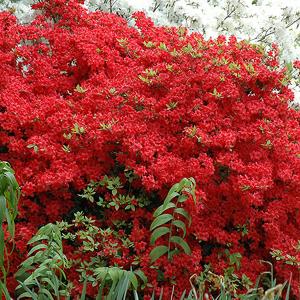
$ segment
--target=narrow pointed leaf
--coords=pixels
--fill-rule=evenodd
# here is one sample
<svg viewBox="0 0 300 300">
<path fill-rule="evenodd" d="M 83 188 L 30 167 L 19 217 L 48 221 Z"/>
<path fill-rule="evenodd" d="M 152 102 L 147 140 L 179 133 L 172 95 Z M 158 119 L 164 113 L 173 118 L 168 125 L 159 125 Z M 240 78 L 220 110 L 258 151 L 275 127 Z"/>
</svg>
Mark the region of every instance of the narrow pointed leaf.
<svg viewBox="0 0 300 300">
<path fill-rule="evenodd" d="M 46 299 L 50 300 L 54 300 L 53 296 L 51 294 L 47 289 L 43 288 L 42 288 L 38 291 L 43 294 L 47 297 Z"/>
<path fill-rule="evenodd" d="M 155 218 L 162 214 L 165 211 L 171 208 L 172 208 L 176 207 L 174 203 L 172 202 L 169 203 L 165 205 L 162 205 L 157 208 L 153 214 L 153 215 Z"/>
<path fill-rule="evenodd" d="M 48 247 L 44 244 L 39 244 L 37 245 L 30 250 L 28 254 L 28 256 L 29 256 L 36 251 L 42 249 L 47 249 Z"/>
<path fill-rule="evenodd" d="M 185 240 L 184 242 L 184 239 L 178 236 L 172 236 L 170 240 L 171 242 L 176 244 L 178 245 L 184 250 L 185 254 L 191 255 L 189 254 L 191 254 L 191 250 L 189 246 Z"/>
<path fill-rule="evenodd" d="M 5 297 L 5 300 L 10 300 L 12 299 L 9 294 L 8 290 L 5 284 L 1 281 L 0 282 L 0 289 L 3 293 Z"/>
<path fill-rule="evenodd" d="M 189 223 L 189 227 L 191 223 L 191 218 L 188 212 L 182 208 L 177 208 L 174 210 L 174 214 L 175 213 L 179 214 L 186 218 Z"/>
<path fill-rule="evenodd" d="M 1 224 L 4 220 L 4 216 L 6 208 L 6 198 L 2 195 L 0 195 L 0 220 Z"/>
<path fill-rule="evenodd" d="M 150 244 L 153 245 L 155 243 L 157 239 L 166 234 L 170 232 L 170 229 L 169 228 L 164 226 L 165 227 L 159 227 L 154 230 L 151 236 L 150 240 Z"/>
<path fill-rule="evenodd" d="M 151 262 L 153 263 L 155 261 L 163 255 L 167 253 L 168 251 L 168 247 L 163 245 L 161 245 L 156 247 L 150 252 L 150 254 Z"/>
<path fill-rule="evenodd" d="M 136 276 L 133 272 L 129 272 L 129 279 L 131 284 L 136 291 L 138 287 L 138 281 Z"/>
<path fill-rule="evenodd" d="M 171 188 L 167 196 L 164 201 L 164 204 L 168 204 L 173 198 L 174 200 L 174 198 L 179 196 L 179 193 L 177 192 L 178 190 L 176 186 L 176 191 Z"/>
<path fill-rule="evenodd" d="M 175 220 L 172 222 L 174 226 L 175 226 L 183 231 L 183 237 L 185 237 L 186 233 L 186 226 L 184 222 L 180 220 Z"/>
<path fill-rule="evenodd" d="M 148 280 L 146 276 L 142 270 L 138 269 L 133 272 L 138 276 L 139 276 L 139 278 L 144 282 L 142 283 L 147 283 Z"/>
<path fill-rule="evenodd" d="M 173 219 L 173 216 L 170 214 L 165 214 L 158 216 L 152 223 L 150 227 L 150 231 L 154 230 L 155 228 L 164 224 L 168 222 Z"/>
</svg>

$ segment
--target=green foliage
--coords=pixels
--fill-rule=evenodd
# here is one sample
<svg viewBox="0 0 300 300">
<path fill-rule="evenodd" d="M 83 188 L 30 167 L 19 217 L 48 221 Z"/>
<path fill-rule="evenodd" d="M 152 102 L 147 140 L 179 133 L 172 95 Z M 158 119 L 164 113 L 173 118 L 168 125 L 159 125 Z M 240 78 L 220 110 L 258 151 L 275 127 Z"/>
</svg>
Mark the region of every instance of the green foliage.
<svg viewBox="0 0 300 300">
<path fill-rule="evenodd" d="M 117 237 L 117 231 L 110 228 L 103 229 L 96 226 L 93 218 L 85 216 L 82 212 L 76 212 L 71 224 L 63 221 L 56 224 L 48 224 L 40 228 L 36 234 L 28 243 L 31 247 L 27 258 L 21 265 L 16 275 L 19 285 L 16 291 L 18 299 L 28 298 L 36 300 L 61 299 L 71 299 L 71 291 L 73 287 L 68 281 L 65 272 L 71 268 L 78 266 L 77 271 L 83 284 L 80 300 L 88 299 L 87 292 L 88 285 L 97 286 L 99 291 L 95 300 L 122 300 L 129 299 L 140 300 L 139 292 L 147 285 L 147 278 L 134 262 L 129 270 L 125 270 L 117 266 L 108 266 L 104 258 L 95 254 L 106 245 L 111 242 L 109 237 L 113 235 L 121 241 L 127 248 L 135 245 L 125 237 Z M 277 284 L 273 274 L 273 267 L 270 263 L 271 271 L 263 273 L 257 281 L 255 287 L 251 289 L 252 283 L 246 275 L 237 276 L 235 272 L 240 269 L 242 256 L 238 253 L 231 253 L 226 249 L 221 255 L 226 255 L 228 262 L 228 266 L 224 271 L 223 275 L 216 275 L 207 264 L 199 277 L 195 274 L 190 277 L 191 290 L 185 290 L 179 300 L 203 300 L 207 295 L 211 295 L 212 299 L 225 300 L 237 299 L 246 300 L 277 300 L 282 299 L 282 292 L 286 288 L 285 300 L 289 300 L 290 288 L 290 283 Z M 167 254 L 170 261 L 175 254 L 182 252 L 190 254 L 191 250 L 185 238 L 187 229 L 191 224 L 191 217 L 184 207 L 184 203 L 191 197 L 195 201 L 195 182 L 193 178 L 185 179 L 172 186 L 162 205 L 157 208 L 153 214 L 154 219 L 150 227 L 151 232 L 151 244 L 155 245 L 160 240 L 159 244 L 154 247 L 150 254 L 153 263 L 162 255 Z M 9 164 L 0 162 L 0 193 L 2 209 L 0 215 L 2 224 L 7 221 L 9 238 L 14 237 L 14 221 L 17 215 L 17 206 L 20 192 L 19 188 Z M 135 210 L 130 202 L 136 197 L 119 194 L 124 185 L 118 177 L 112 177 L 104 176 L 103 180 L 96 182 L 91 182 L 80 197 L 94 202 L 98 194 L 97 188 L 104 188 L 111 193 L 112 199 L 105 202 L 101 197 L 96 204 L 103 207 L 111 207 Z M 92 253 L 88 261 L 79 259 L 78 261 L 68 260 L 63 251 L 63 239 L 82 244 L 81 251 Z M 284 255 L 275 250 L 270 254 L 278 260 L 285 260 L 287 264 L 295 265 L 293 257 Z M 0 281 L 0 290 L 6 299 L 11 299 L 8 293 L 5 282 Z M 132 171 L 124 170 L 127 181 L 131 183 L 135 177 Z M 237 294 L 242 288 L 246 288 L 248 292 L 244 294 Z M 4 232 L 1 226 L 3 236 L 2 249 L 5 249 Z M 164 293 L 163 288 L 158 299 L 164 299 Z M 4 272 L 4 250 L 2 251 L 2 263 Z M 172 295 L 177 291 L 174 285 Z M 136 205 L 144 205 L 142 200 Z M 267 287 L 266 291 L 260 286 Z M 152 300 L 156 299 L 153 293 Z"/>
<path fill-rule="evenodd" d="M 214 273 L 211 269 L 210 265 L 205 265 L 203 270 L 199 276 L 195 274 L 191 277 L 190 282 L 192 286 L 193 293 L 192 298 L 183 298 L 186 300 L 202 300 L 205 298 L 205 294 L 210 295 L 210 299 L 217 300 L 229 300 L 233 299 L 250 300 L 276 300 L 283 299 L 282 295 L 285 288 L 286 288 L 285 295 L 285 300 L 289 300 L 290 290 L 290 281 L 282 284 L 277 284 L 273 271 L 273 265 L 269 262 L 263 262 L 270 265 L 270 271 L 261 273 L 261 274 L 258 278 L 254 287 L 247 276 L 243 274 L 240 278 L 232 272 L 231 267 L 237 268 L 237 262 L 239 262 L 241 258 L 239 253 L 227 254 L 229 261 L 229 268 L 225 269 L 222 275 Z M 246 290 L 241 294 L 237 292 L 242 290 Z"/>
<path fill-rule="evenodd" d="M 77 123 L 75 123 L 74 126 L 71 131 L 72 131 L 73 134 L 81 135 L 85 133 L 85 131 L 84 127 L 82 127 Z"/>
<path fill-rule="evenodd" d="M 81 94 L 84 94 L 87 90 L 83 88 L 83 87 L 78 84 L 77 84 L 76 88 L 73 90 Z"/>
<path fill-rule="evenodd" d="M 150 227 L 152 232 L 150 241 L 153 246 L 158 239 L 166 235 L 168 236 L 167 241 L 167 245 L 164 244 L 158 245 L 151 251 L 150 255 L 152 263 L 154 262 L 163 255 L 167 253 L 169 261 L 172 259 L 173 255 L 182 251 L 186 254 L 190 254 L 191 250 L 188 244 L 184 239 L 186 234 L 186 222 L 190 227 L 191 223 L 191 218 L 188 212 L 183 207 L 179 207 L 191 196 L 195 201 L 195 182 L 193 178 L 183 178 L 180 182 L 173 185 L 164 201 L 164 203 L 156 209 L 153 215 L 154 219 Z M 177 232 L 181 232 L 181 235 L 177 235 Z M 179 245 L 181 250 L 177 249 Z"/>
<path fill-rule="evenodd" d="M 275 249 L 269 254 L 278 261 L 283 261 L 285 264 L 295 266 L 299 268 L 300 268 L 300 263 L 299 258 L 298 260 L 296 256 L 289 254 L 284 254 L 281 250 Z M 299 239 L 298 244 L 295 248 L 296 252 L 300 253 L 300 241 Z"/>
<path fill-rule="evenodd" d="M 81 299 L 85 299 L 86 289 L 86 285 L 98 286 L 98 295 L 96 299 L 116 300 L 125 298 L 129 290 L 137 292 L 137 288 L 143 288 L 147 282 L 147 278 L 140 269 L 132 270 L 124 270 L 116 266 L 106 266 L 105 258 L 95 254 L 106 246 L 117 247 L 117 245 L 111 244 L 110 238 L 112 235 L 116 235 L 116 232 L 109 228 L 103 229 L 94 225 L 95 221 L 91 218 L 87 217 L 81 212 L 76 212 L 72 223 L 62 222 L 58 223 L 63 238 L 83 244 L 81 248 L 84 253 L 91 252 L 92 256 L 89 261 L 85 260 L 73 261 L 73 267 L 79 264 L 80 266 L 77 270 L 83 283 L 83 287 Z M 119 237 L 123 243 L 128 247 L 132 247 L 134 244 L 124 237 Z"/>
<path fill-rule="evenodd" d="M 139 282 L 138 277 L 142 280 L 143 284 L 147 284 L 147 278 L 141 270 L 129 271 L 121 269 L 117 267 L 101 267 L 95 269 L 94 273 L 97 279 L 101 281 L 99 288 L 97 299 L 114 300 L 121 300 L 125 299 L 129 289 L 131 287 L 137 296 L 136 292 L 139 286 Z M 109 291 L 107 295 L 102 299 L 103 288 L 108 284 L 109 286 Z"/>
<path fill-rule="evenodd" d="M 63 252 L 62 237 L 59 226 L 52 224 L 47 224 L 39 229 L 38 233 L 27 243 L 32 246 L 32 247 L 28 254 L 28 258 L 22 263 L 20 268 L 16 274 L 16 278 L 20 284 L 17 288 L 18 299 L 24 298 L 37 299 L 63 299 L 60 297 L 69 297 L 69 288 L 64 271 L 64 269 L 69 268 L 70 266 L 69 262 Z"/>
<path fill-rule="evenodd" d="M 112 208 L 112 207 L 116 210 L 122 209 L 127 210 L 135 211 L 137 207 L 144 207 L 150 204 L 149 198 L 145 197 L 142 192 L 140 195 L 135 194 L 135 195 L 128 194 L 124 195 L 120 190 L 124 188 L 124 184 L 123 184 L 118 176 L 114 177 L 105 175 L 102 180 L 97 182 L 93 181 L 90 182 L 86 189 L 84 189 L 83 193 L 79 195 L 81 198 L 86 199 L 93 203 L 94 202 L 102 208 Z M 125 184 L 127 184 L 126 189 L 130 191 L 130 187 L 133 180 L 136 179 L 136 176 L 132 170 L 126 169 L 125 168 L 124 173 L 126 180 Z M 111 194 L 111 198 L 109 201 L 105 201 L 97 192 L 99 188 L 105 188 Z"/>
<path fill-rule="evenodd" d="M 28 150 L 29 149 L 33 149 L 35 153 L 38 153 L 39 149 L 37 145 L 35 144 L 31 144 L 27 145 Z"/>
<path fill-rule="evenodd" d="M 7 253 L 6 241 L 14 238 L 15 232 L 15 220 L 18 213 L 18 209 L 17 208 L 20 195 L 20 189 L 18 184 L 15 178 L 13 170 L 7 162 L 0 161 L 0 225 L 1 223 L 0 232 L 0 268 L 2 273 L 2 277 L 0 281 L 0 297 L 4 292 L 6 299 L 10 299 L 8 292 L 6 288 L 6 275 L 8 271 L 5 266 L 5 256 Z M 4 233 L 4 225 L 8 224 L 7 225 L 8 240 L 5 240 Z"/>
</svg>

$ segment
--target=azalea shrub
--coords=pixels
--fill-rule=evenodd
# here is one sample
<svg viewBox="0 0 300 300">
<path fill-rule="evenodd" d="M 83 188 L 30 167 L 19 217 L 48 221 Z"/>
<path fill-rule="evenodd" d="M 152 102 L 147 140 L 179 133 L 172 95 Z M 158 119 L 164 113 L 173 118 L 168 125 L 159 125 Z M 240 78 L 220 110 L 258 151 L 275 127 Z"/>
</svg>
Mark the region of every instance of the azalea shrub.
<svg viewBox="0 0 300 300">
<path fill-rule="evenodd" d="M 201 273 L 208 266 L 217 275 L 227 270 L 240 279 L 241 287 L 249 285 L 265 267 L 259 260 L 275 258 L 275 268 L 283 280 L 292 277 L 293 292 L 297 293 L 298 265 L 274 256 L 274 253 L 292 257 L 294 262 L 299 261 L 300 207 L 300 138 L 299 113 L 288 106 L 294 95 L 288 87 L 287 70 L 279 67 L 277 46 L 267 53 L 258 45 L 220 36 L 214 40 L 205 40 L 200 33 L 188 33 L 184 27 L 158 27 L 142 13 L 134 13 L 135 24 L 129 26 L 125 20 L 113 14 L 98 11 L 89 13 L 76 1 L 51 0 L 38 2 L 34 7 L 40 12 L 30 24 L 20 25 L 9 11 L 0 14 L 0 67 L 2 76 L 0 94 L 0 160 L 10 161 L 22 189 L 15 238 L 16 244 L 12 253 L 7 283 L 12 294 L 18 284 L 14 274 L 29 250 L 27 243 L 40 226 L 60 220 L 60 231 L 63 236 L 64 254 L 72 264 L 60 264 L 60 268 L 65 269 L 73 295 L 78 296 L 83 287 L 92 299 L 98 292 L 98 283 L 93 284 L 93 275 L 87 279 L 81 274 L 89 274 L 88 261 L 96 268 L 112 266 L 139 274 L 139 292 L 148 300 L 153 292 L 158 295 L 163 288 L 167 300 L 172 292 L 176 300 L 189 285 L 190 275 Z M 173 196 L 175 200 L 163 211 L 157 211 L 164 201 L 171 187 L 184 178 L 195 178 L 195 200 L 189 193 L 177 191 Z M 163 255 L 154 257 L 153 251 L 159 246 L 167 246 L 168 250 L 161 248 Z M 153 239 L 153 232 L 165 224 L 167 229 L 161 229 L 161 235 Z M 170 241 L 170 235 L 178 236 L 181 240 Z M 160 214 L 172 216 L 163 217 L 153 225 Z M 92 237 L 86 241 L 86 229 Z"/>
</svg>

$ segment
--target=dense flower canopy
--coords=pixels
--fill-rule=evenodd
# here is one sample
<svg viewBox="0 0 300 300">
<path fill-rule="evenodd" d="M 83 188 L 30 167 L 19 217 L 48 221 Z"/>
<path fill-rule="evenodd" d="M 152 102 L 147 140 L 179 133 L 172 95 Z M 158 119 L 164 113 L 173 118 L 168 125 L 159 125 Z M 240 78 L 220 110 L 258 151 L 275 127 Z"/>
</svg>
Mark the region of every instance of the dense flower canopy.
<svg viewBox="0 0 300 300">
<path fill-rule="evenodd" d="M 181 25 L 201 33 L 208 38 L 217 36 L 223 34 L 227 36 L 234 35 L 239 39 L 245 39 L 254 43 L 258 43 L 268 47 L 273 43 L 279 44 L 281 63 L 288 63 L 294 60 L 300 60 L 300 2 L 296 0 L 291 1 L 279 0 L 234 0 L 216 0 L 212 1 L 204 0 L 162 0 L 142 1 L 122 0 L 114 2 L 99 0 L 85 0 L 86 7 L 93 10 L 98 9 L 115 12 L 127 18 L 136 10 L 142 10 L 158 24 L 165 25 Z M 294 77 L 292 87 L 296 95 L 294 103 L 300 105 L 300 91 L 299 72 Z"/>
<path fill-rule="evenodd" d="M 205 40 L 200 33 L 188 33 L 184 28 L 158 27 L 142 13 L 134 13 L 135 27 L 128 26 L 125 20 L 115 15 L 98 11 L 90 13 L 75 1 L 50 0 L 35 5 L 42 13 L 30 24 L 20 25 L 10 13 L 1 13 L 0 66 L 2 77 L 0 95 L 0 160 L 8 160 L 15 169 L 22 191 L 17 243 L 14 264 L 18 264 L 26 250 L 26 242 L 39 225 L 57 220 L 67 214 L 75 204 L 76 195 L 92 180 L 102 179 L 104 175 L 115 175 L 124 180 L 124 170 L 132 170 L 136 177 L 132 188 L 149 196 L 152 201 L 149 206 L 138 208 L 130 213 L 112 208 L 104 210 L 103 227 L 114 226 L 114 220 L 122 220 L 132 224 L 124 232 L 135 246 L 136 251 L 123 248 L 119 257 L 107 254 L 107 262 L 128 268 L 138 257 L 138 263 L 156 289 L 175 280 L 182 290 L 187 286 L 190 274 L 201 271 L 203 264 L 210 262 L 216 272 L 222 272 L 228 261 L 219 254 L 226 250 L 243 255 L 240 274 L 245 273 L 253 280 L 262 269 L 258 259 L 263 258 L 270 259 L 269 253 L 273 248 L 300 257 L 296 250 L 300 232 L 299 216 L 300 202 L 300 136 L 299 113 L 287 107 L 294 94 L 287 86 L 285 70 L 279 67 L 277 46 L 266 53 L 258 46 L 221 36 L 214 40 Z M 170 186 L 184 177 L 194 177 L 197 183 L 197 205 L 187 202 L 186 207 L 192 218 L 192 226 L 188 229 L 187 238 L 192 249 L 192 255 L 180 254 L 171 263 L 162 257 L 156 265 L 164 274 L 164 279 L 157 283 L 157 270 L 150 267 L 149 225 L 152 219 L 152 211 L 162 200 Z M 277 267 L 283 277 L 288 278 L 291 268 L 279 263 Z M 110 201 L 114 195 L 104 194 L 104 201 Z M 71 257 L 75 249 L 68 248 Z"/>
<path fill-rule="evenodd" d="M 184 26 L 192 30 L 198 31 L 207 38 L 211 37 L 216 38 L 218 35 L 223 34 L 228 37 L 234 35 L 239 39 L 246 39 L 252 42 L 262 44 L 263 46 L 270 47 L 272 43 L 278 44 L 280 49 L 280 58 L 282 65 L 287 63 L 292 66 L 291 62 L 300 59 L 300 2 L 297 0 L 290 1 L 280 0 L 249 0 L 221 1 L 217 0 L 211 1 L 203 0 L 199 1 L 189 0 L 159 0 L 143 1 L 137 0 L 133 1 L 123 0 L 114 1 L 100 0 L 85 0 L 84 6 L 91 11 L 99 10 L 113 12 L 126 18 L 130 19 L 132 13 L 136 11 L 143 11 L 154 20 L 156 24 Z M 37 1 L 31 0 L 14 1 L 4 0 L 0 6 L 0 10 L 11 9 L 21 22 L 29 22 L 35 17 L 35 12 L 30 6 Z M 291 86 L 295 94 L 293 105 L 300 106 L 300 91 L 299 72 L 294 71 Z"/>
</svg>

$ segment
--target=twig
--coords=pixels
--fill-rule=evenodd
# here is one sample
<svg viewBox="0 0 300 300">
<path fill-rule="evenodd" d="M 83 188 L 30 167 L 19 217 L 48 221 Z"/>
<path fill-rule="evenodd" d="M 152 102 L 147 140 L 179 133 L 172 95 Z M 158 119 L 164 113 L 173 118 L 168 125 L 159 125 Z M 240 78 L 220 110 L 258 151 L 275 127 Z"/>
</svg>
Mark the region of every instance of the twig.
<svg viewBox="0 0 300 300">
<path fill-rule="evenodd" d="M 196 300 L 197 300 L 199 299 L 197 293 L 196 289 L 192 281 L 193 278 L 197 277 L 197 274 L 193 274 L 189 279 L 190 284 L 192 288 L 193 293 Z"/>
</svg>

